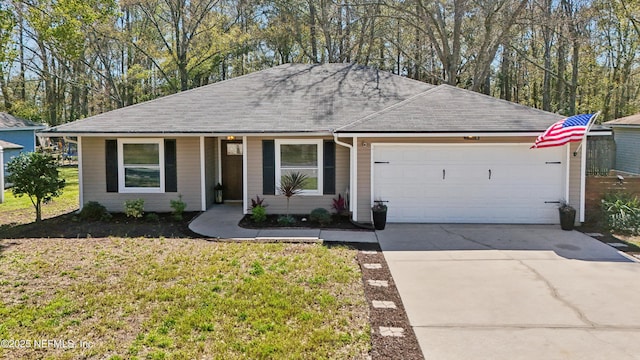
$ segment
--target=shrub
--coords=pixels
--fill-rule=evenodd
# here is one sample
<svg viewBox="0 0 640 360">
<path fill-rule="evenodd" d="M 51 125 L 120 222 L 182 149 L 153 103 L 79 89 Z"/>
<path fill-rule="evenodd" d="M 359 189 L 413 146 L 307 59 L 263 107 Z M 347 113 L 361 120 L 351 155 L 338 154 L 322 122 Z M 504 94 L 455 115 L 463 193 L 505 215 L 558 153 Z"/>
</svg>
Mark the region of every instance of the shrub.
<svg viewBox="0 0 640 360">
<path fill-rule="evenodd" d="M 82 209 L 79 213 L 78 216 L 81 220 L 88 221 L 109 220 L 111 217 L 111 215 L 102 204 L 94 201 L 90 201 L 85 204 Z"/>
<path fill-rule="evenodd" d="M 640 201 L 637 197 L 627 193 L 613 193 L 605 195 L 602 201 L 602 208 L 608 228 L 613 232 L 636 235 L 640 234 Z"/>
<path fill-rule="evenodd" d="M 170 205 L 173 210 L 172 213 L 175 219 L 178 220 L 182 220 L 183 218 L 183 214 L 185 210 L 187 205 L 186 203 L 182 201 L 182 195 L 180 194 L 177 200 L 170 200 Z"/>
<path fill-rule="evenodd" d="M 129 217 L 139 218 L 143 217 L 144 213 L 144 200 L 139 198 L 140 199 L 127 200 L 124 204 L 124 208 L 126 216 Z"/>
<path fill-rule="evenodd" d="M 330 224 L 332 220 L 331 215 L 328 210 L 327 210 L 323 208 L 316 208 L 311 212 L 309 217 L 310 221 L 317 223 L 323 226 Z"/>
<path fill-rule="evenodd" d="M 252 220 L 256 223 L 263 223 L 267 218 L 266 211 L 265 207 L 261 205 L 258 205 L 252 208 L 252 217 L 251 215 Z"/>
<path fill-rule="evenodd" d="M 337 214 L 342 214 L 348 211 L 347 206 L 346 199 L 339 194 L 338 197 L 333 199 L 332 209 L 334 209 L 335 210 Z"/>
<path fill-rule="evenodd" d="M 258 195 L 256 195 L 256 199 L 251 199 L 251 203 L 252 209 L 258 206 L 261 206 L 266 208 L 269 205 L 265 204 L 264 203 L 264 198 L 261 199 Z"/>
<path fill-rule="evenodd" d="M 160 220 L 160 218 L 158 214 L 154 213 L 147 213 L 149 214 L 145 215 L 145 219 L 147 222 L 151 222 L 158 223 Z"/>
<path fill-rule="evenodd" d="M 295 220 L 293 217 L 293 216 L 288 215 L 285 215 L 278 217 L 277 221 L 279 225 L 287 226 L 295 224 Z"/>
</svg>

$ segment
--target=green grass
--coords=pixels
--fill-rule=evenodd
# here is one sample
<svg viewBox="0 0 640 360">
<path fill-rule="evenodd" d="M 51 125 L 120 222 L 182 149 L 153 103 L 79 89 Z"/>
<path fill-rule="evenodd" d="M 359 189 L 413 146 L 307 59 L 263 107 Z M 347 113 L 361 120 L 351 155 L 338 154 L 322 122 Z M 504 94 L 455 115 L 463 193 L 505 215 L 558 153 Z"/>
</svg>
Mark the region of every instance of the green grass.
<svg viewBox="0 0 640 360">
<path fill-rule="evenodd" d="M 0 339 L 64 339 L 92 344 L 88 349 L 0 349 L 0 358 L 40 358 L 183 359 L 205 358 L 210 359 L 366 359 L 370 345 L 368 312 L 354 250 L 324 247 L 320 245 L 211 243 L 201 240 L 175 239 L 26 239 L 10 245 L 7 240 L 0 240 L 0 245 L 7 246 L 0 254 Z"/>
<path fill-rule="evenodd" d="M 66 213 L 78 208 L 79 198 L 78 171 L 77 167 L 60 167 L 61 176 L 65 179 L 66 184 L 61 196 L 53 199 L 51 202 L 43 205 L 42 213 L 43 219 Z M 23 224 L 35 221 L 35 210 L 28 196 L 15 197 L 9 188 L 4 191 L 4 201 L 0 206 L 0 225 L 7 224 Z"/>
</svg>

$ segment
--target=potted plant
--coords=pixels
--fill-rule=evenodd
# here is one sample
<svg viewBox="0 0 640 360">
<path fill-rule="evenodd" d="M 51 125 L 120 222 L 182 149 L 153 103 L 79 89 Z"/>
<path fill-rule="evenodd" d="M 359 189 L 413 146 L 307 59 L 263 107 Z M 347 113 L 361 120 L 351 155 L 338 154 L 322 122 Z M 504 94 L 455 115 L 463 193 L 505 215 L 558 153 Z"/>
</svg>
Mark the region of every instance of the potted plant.
<svg viewBox="0 0 640 360">
<path fill-rule="evenodd" d="M 221 183 L 217 183 L 214 187 L 214 202 L 217 204 L 222 204 L 223 202 L 223 186 Z"/>
<path fill-rule="evenodd" d="M 374 228 L 377 230 L 384 230 L 386 225 L 387 215 L 387 206 L 381 201 L 376 201 L 372 209 Z"/>
<path fill-rule="evenodd" d="M 576 212 L 576 209 L 574 208 L 565 201 L 561 201 L 559 208 L 558 207 L 559 212 L 561 227 L 564 230 L 573 230 L 574 228 Z"/>
</svg>

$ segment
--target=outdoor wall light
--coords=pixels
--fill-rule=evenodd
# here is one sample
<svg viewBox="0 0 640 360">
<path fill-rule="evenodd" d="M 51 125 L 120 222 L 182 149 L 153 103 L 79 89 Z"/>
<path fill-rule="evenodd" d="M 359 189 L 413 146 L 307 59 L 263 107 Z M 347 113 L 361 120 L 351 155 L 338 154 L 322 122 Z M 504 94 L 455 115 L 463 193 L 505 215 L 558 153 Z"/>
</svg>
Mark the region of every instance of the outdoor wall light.
<svg viewBox="0 0 640 360">
<path fill-rule="evenodd" d="M 475 141 L 480 140 L 480 137 L 478 136 L 464 136 L 463 139 L 466 140 L 471 140 Z"/>
<path fill-rule="evenodd" d="M 225 138 L 228 140 L 235 140 L 235 136 L 231 135 L 230 135 Z"/>
</svg>

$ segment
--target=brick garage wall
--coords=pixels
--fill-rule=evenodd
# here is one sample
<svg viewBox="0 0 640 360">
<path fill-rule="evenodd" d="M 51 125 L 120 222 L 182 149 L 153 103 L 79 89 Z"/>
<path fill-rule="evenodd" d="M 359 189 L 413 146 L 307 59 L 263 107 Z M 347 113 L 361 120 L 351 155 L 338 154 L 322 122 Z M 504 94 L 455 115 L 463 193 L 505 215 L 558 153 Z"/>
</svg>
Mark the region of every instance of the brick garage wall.
<svg viewBox="0 0 640 360">
<path fill-rule="evenodd" d="M 600 208 L 601 200 L 605 194 L 612 192 L 625 192 L 634 194 L 640 198 L 640 177 L 633 177 L 625 176 L 624 180 L 621 184 L 616 176 L 607 176 L 601 177 L 591 176 L 586 178 L 585 209 L 585 219 L 587 223 L 597 222 L 600 216 Z"/>
</svg>

